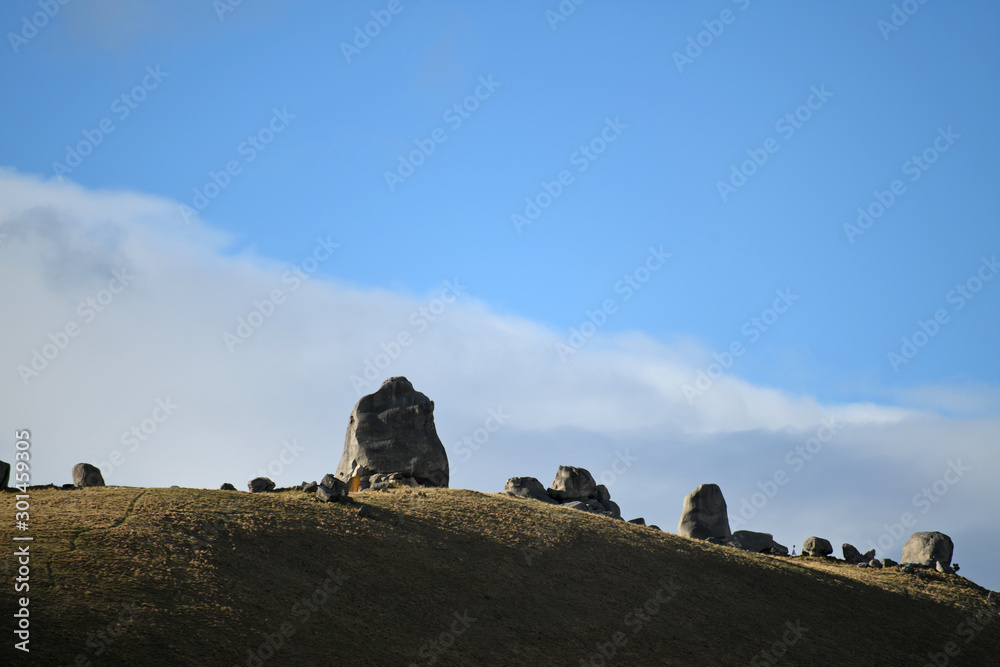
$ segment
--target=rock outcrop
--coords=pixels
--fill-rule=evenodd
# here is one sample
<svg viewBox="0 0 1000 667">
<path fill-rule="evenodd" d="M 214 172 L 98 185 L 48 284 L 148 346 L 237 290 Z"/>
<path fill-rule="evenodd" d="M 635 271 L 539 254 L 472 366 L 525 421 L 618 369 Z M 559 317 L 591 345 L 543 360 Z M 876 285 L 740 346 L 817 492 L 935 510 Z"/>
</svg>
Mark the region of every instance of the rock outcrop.
<svg viewBox="0 0 1000 667">
<path fill-rule="evenodd" d="M 931 531 L 913 533 L 904 546 L 901 559 L 903 563 L 913 563 L 927 567 L 935 567 L 935 562 L 940 562 L 944 566 L 950 565 L 953 554 L 954 546 L 952 539 L 948 536 L 939 532 Z"/>
<path fill-rule="evenodd" d="M 802 555 L 807 556 L 824 557 L 833 554 L 833 548 L 831 544 L 828 540 L 819 537 L 811 536 L 804 541 L 802 548 Z"/>
<path fill-rule="evenodd" d="M 732 535 L 728 519 L 727 506 L 721 490 L 717 484 L 702 484 L 684 499 L 681 517 L 678 526 L 678 535 L 698 539 L 714 538 L 727 541 Z"/>
<path fill-rule="evenodd" d="M 78 463 L 72 468 L 73 484 L 78 488 L 88 487 L 101 487 L 105 486 L 105 481 L 99 468 L 88 463 Z"/>
<path fill-rule="evenodd" d="M 449 466 L 446 451 L 437 434 L 433 417 L 434 403 L 425 395 L 417 391 L 405 377 L 391 377 L 383 382 L 377 391 L 361 398 L 352 411 L 347 429 L 343 453 L 335 475 L 345 483 L 355 476 L 360 478 L 360 489 L 369 488 L 371 475 L 399 473 L 403 477 L 412 478 L 421 486 L 447 487 L 449 482 Z"/>
<path fill-rule="evenodd" d="M 564 507 L 585 511 L 617 519 L 622 519 L 620 508 L 611 498 L 610 492 L 605 485 L 598 485 L 589 471 L 583 468 L 571 466 L 560 466 L 551 487 L 547 489 L 534 477 L 514 477 L 507 480 L 503 494 L 533 499 L 542 502 L 560 504 Z"/>
</svg>

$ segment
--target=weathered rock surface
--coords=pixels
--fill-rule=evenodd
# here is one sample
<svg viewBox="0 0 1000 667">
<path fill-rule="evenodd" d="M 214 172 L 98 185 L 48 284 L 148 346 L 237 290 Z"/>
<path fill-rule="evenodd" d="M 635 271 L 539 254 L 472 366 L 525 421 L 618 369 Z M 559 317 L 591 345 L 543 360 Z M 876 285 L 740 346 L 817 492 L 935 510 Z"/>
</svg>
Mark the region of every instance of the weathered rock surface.
<svg viewBox="0 0 1000 667">
<path fill-rule="evenodd" d="M 315 481 L 308 483 L 303 485 L 302 490 L 303 492 L 309 494 L 314 493 L 317 491 L 319 484 Z"/>
<path fill-rule="evenodd" d="M 258 477 L 251 480 L 248 484 L 248 488 L 251 493 L 269 492 L 274 490 L 275 484 L 272 480 L 266 477 Z"/>
<path fill-rule="evenodd" d="M 597 499 L 597 484 L 590 472 L 583 468 L 571 466 L 559 466 L 554 480 L 548 492 L 551 497 L 560 501 L 589 498 Z M 606 495 L 610 500 L 610 493 Z"/>
<path fill-rule="evenodd" d="M 842 543 L 842 550 L 844 559 L 847 563 L 856 564 L 865 561 L 871 560 L 871 557 L 864 559 L 862 555 L 856 547 L 848 543 Z"/>
<path fill-rule="evenodd" d="M 514 477 L 507 480 L 505 487 L 504 492 L 509 495 L 533 499 L 548 503 L 554 503 L 558 502 L 549 496 L 545 488 L 537 478 L 531 477 Z"/>
<path fill-rule="evenodd" d="M 349 495 L 349 489 L 348 485 L 333 474 L 326 474 L 316 490 L 316 494 L 319 499 L 325 502 L 333 502 L 347 499 Z"/>
<path fill-rule="evenodd" d="M 73 482 L 76 487 L 101 487 L 105 486 L 105 482 L 99 468 L 88 463 L 77 463 L 72 470 Z"/>
<path fill-rule="evenodd" d="M 802 556 L 830 556 L 833 552 L 833 548 L 831 544 L 828 540 L 819 537 L 811 536 L 804 541 L 802 548 Z"/>
<path fill-rule="evenodd" d="M 732 535 L 729 525 L 726 502 L 718 485 L 714 484 L 702 484 L 685 498 L 678 527 L 678 535 L 698 539 L 716 538 L 727 539 Z"/>
<path fill-rule="evenodd" d="M 778 555 L 787 556 L 789 553 L 788 547 L 776 542 L 772 543 L 771 553 Z"/>
<path fill-rule="evenodd" d="M 915 563 L 930 567 L 935 567 L 935 561 L 939 561 L 945 566 L 950 565 L 954 548 L 953 542 L 949 536 L 936 531 L 913 533 L 904 546 L 902 552 L 902 561 Z"/>
<path fill-rule="evenodd" d="M 335 475 L 345 483 L 355 476 L 365 479 L 376 473 L 399 473 L 403 476 L 414 478 L 418 484 L 425 486 L 447 487 L 449 482 L 449 466 L 446 451 L 436 432 L 433 415 L 434 403 L 425 395 L 417 391 L 405 377 L 391 377 L 383 382 L 377 391 L 361 398 L 352 410 L 346 434 L 344 450 Z"/>
<path fill-rule="evenodd" d="M 729 544 L 737 548 L 756 553 L 761 553 L 770 552 L 774 544 L 772 534 L 743 530 L 738 530 L 732 534 Z"/>
</svg>

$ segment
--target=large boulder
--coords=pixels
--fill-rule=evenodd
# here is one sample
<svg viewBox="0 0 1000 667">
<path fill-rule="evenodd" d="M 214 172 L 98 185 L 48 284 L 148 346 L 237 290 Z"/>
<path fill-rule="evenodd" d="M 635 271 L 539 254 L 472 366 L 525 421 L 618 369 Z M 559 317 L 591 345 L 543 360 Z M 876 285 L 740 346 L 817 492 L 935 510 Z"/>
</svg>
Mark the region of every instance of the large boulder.
<svg viewBox="0 0 1000 667">
<path fill-rule="evenodd" d="M 678 534 L 682 536 L 697 539 L 705 539 L 709 538 L 728 539 L 732 534 L 729 525 L 726 502 L 718 485 L 714 484 L 702 484 L 684 499 L 682 513 L 678 527 Z"/>
<path fill-rule="evenodd" d="M 934 531 L 932 532 L 919 532 L 912 534 L 904 546 L 901 559 L 903 563 L 913 563 L 934 568 L 936 560 L 946 566 L 950 565 L 954 548 L 952 538 L 942 533 Z"/>
<path fill-rule="evenodd" d="M 832 545 L 827 539 L 811 536 L 804 541 L 802 548 L 802 556 L 824 557 L 833 554 L 833 549 Z"/>
<path fill-rule="evenodd" d="M 738 530 L 733 533 L 731 538 L 730 545 L 740 549 L 756 553 L 770 553 L 774 544 L 773 538 L 772 534 L 745 530 Z"/>
<path fill-rule="evenodd" d="M 531 477 L 514 477 L 507 480 L 504 491 L 505 494 L 538 500 L 547 503 L 554 503 L 557 502 L 549 496 L 545 488 L 538 479 Z"/>
<path fill-rule="evenodd" d="M 391 377 L 383 382 L 377 391 L 361 398 L 352 410 L 346 434 L 344 450 L 335 475 L 345 483 L 355 476 L 365 479 L 376 473 L 395 473 L 414 478 L 418 484 L 426 486 L 447 487 L 449 482 L 449 466 L 446 451 L 436 432 L 433 415 L 434 403 L 425 395 L 416 391 L 406 377 Z"/>
<path fill-rule="evenodd" d="M 88 463 L 77 463 L 72 470 L 73 482 L 76 487 L 101 487 L 105 486 L 105 481 L 99 468 Z"/>
<path fill-rule="evenodd" d="M 559 466 L 554 480 L 548 492 L 550 496 L 560 501 L 587 498 L 597 499 L 598 495 L 598 486 L 590 472 L 583 468 L 571 466 Z"/>
</svg>

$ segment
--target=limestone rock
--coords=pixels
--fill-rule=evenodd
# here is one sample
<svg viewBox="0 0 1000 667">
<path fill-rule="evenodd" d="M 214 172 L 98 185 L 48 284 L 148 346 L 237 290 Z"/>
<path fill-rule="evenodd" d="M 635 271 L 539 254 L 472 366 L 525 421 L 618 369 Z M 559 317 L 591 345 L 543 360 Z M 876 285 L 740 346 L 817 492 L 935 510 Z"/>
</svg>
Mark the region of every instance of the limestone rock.
<svg viewBox="0 0 1000 667">
<path fill-rule="evenodd" d="M 678 534 L 682 536 L 697 539 L 717 538 L 726 539 L 732 535 L 729 525 L 726 502 L 718 485 L 714 484 L 703 484 L 698 487 L 684 499 L 681 517 L 678 526 Z"/>
<path fill-rule="evenodd" d="M 802 556 L 829 556 L 834 552 L 831 544 L 828 540 L 818 537 L 812 536 L 805 540 L 802 547 Z"/>
<path fill-rule="evenodd" d="M 256 477 L 248 483 L 248 488 L 251 493 L 269 492 L 274 490 L 275 484 L 272 480 L 266 477 Z"/>
<path fill-rule="evenodd" d="M 99 468 L 88 463 L 77 463 L 72 470 L 73 482 L 76 487 L 101 487 L 105 486 L 105 482 Z"/>
<path fill-rule="evenodd" d="M 902 561 L 911 562 L 930 567 L 935 566 L 935 561 L 939 561 L 945 566 L 949 565 L 952 558 L 954 546 L 950 537 L 940 532 L 933 531 L 929 532 L 919 532 L 912 534 L 904 546 L 902 552 Z"/>
<path fill-rule="evenodd" d="M 741 549 L 755 553 L 769 552 L 774 544 L 772 534 L 743 530 L 738 530 L 732 534 L 730 545 Z"/>
<path fill-rule="evenodd" d="M 548 492 L 556 501 L 591 498 L 597 498 L 597 484 L 590 472 L 583 468 L 571 466 L 559 466 L 554 480 Z"/>
<path fill-rule="evenodd" d="M 515 496 L 534 499 L 547 503 L 556 503 L 557 501 L 550 497 L 545 488 L 538 479 L 531 477 L 514 477 L 508 479 L 505 486 L 504 493 Z"/>
<path fill-rule="evenodd" d="M 325 502 L 333 502 L 347 499 L 349 495 L 348 485 L 332 474 L 326 474 L 316 490 L 316 494 L 319 499 Z"/>
<path fill-rule="evenodd" d="M 447 487 L 449 482 L 449 466 L 446 451 L 436 432 L 433 415 L 434 403 L 425 395 L 416 391 L 406 377 L 391 377 L 383 382 L 377 391 L 361 398 L 352 410 L 346 434 L 344 450 L 335 475 L 346 483 L 353 476 L 366 477 L 378 473 L 395 473 L 414 478 L 418 484 L 425 486 Z"/>
</svg>

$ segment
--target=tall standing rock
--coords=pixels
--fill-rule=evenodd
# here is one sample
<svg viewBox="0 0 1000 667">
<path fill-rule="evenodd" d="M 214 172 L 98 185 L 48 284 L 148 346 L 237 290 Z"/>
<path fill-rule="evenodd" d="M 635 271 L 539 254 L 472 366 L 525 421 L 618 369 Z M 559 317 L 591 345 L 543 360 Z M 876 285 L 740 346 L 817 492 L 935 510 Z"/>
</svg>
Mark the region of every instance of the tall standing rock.
<svg viewBox="0 0 1000 667">
<path fill-rule="evenodd" d="M 88 463 L 77 463 L 72 470 L 73 482 L 76 487 L 84 487 L 105 486 L 105 482 L 99 468 Z"/>
<path fill-rule="evenodd" d="M 706 539 L 711 538 L 726 539 L 732 536 L 728 519 L 727 506 L 726 502 L 719 486 L 715 484 L 703 484 L 698 487 L 684 499 L 682 513 L 678 527 L 678 534 L 682 536 L 697 539 Z"/>
<path fill-rule="evenodd" d="M 420 484 L 426 486 L 447 487 L 449 482 L 449 466 L 446 451 L 436 432 L 433 415 L 434 403 L 425 395 L 416 391 L 406 377 L 391 377 L 383 382 L 377 392 L 362 397 L 353 409 L 347 430 L 343 454 L 335 476 L 346 482 L 357 475 L 364 481 L 372 475 L 397 473 L 413 478 Z"/>
<path fill-rule="evenodd" d="M 952 539 L 943 533 L 934 531 L 932 532 L 919 532 L 912 534 L 904 546 L 902 552 L 902 563 L 911 562 L 926 566 L 933 567 L 936 561 L 947 567 L 951 562 L 954 547 Z"/>
</svg>

